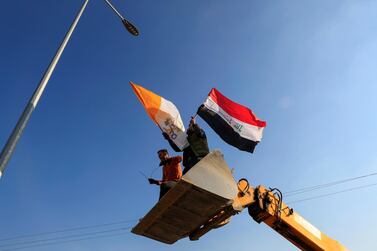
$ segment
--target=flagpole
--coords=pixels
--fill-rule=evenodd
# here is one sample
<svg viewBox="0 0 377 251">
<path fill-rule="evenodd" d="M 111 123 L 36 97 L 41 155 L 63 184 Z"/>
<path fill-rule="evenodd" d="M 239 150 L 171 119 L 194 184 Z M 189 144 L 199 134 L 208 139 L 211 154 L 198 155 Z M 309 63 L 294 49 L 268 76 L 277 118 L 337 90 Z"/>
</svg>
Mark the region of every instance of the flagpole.
<svg viewBox="0 0 377 251">
<path fill-rule="evenodd" d="M 32 114 L 35 109 L 42 94 L 64 50 L 84 11 L 89 1 L 90 0 L 85 0 L 81 8 L 69 29 L 61 44 L 52 60 L 34 93 L 30 99 L 16 125 L 6 143 L 0 155 L 0 179 L 2 175 L 10 158 L 13 153 L 18 142 Z"/>
</svg>

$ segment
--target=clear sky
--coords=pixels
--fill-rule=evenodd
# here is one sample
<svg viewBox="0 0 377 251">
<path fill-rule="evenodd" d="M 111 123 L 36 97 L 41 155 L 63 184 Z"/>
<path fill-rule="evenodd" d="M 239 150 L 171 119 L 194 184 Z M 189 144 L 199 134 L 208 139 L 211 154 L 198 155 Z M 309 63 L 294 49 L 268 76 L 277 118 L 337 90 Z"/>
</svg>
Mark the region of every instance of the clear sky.
<svg viewBox="0 0 377 251">
<path fill-rule="evenodd" d="M 176 104 L 186 125 L 211 88 L 215 87 L 230 98 L 253 109 L 256 114 L 268 123 L 263 139 L 253 154 L 242 152 L 226 144 L 199 118 L 198 123 L 206 130 L 211 149 L 218 148 L 222 150 L 229 165 L 234 168 L 236 180 L 245 176 L 254 185 L 262 184 L 286 191 L 366 174 L 377 171 L 377 121 L 376 117 L 377 97 L 377 1 L 360 0 L 274 1 L 206 1 L 113 0 L 115 5 L 139 28 L 141 35 L 136 38 L 128 34 L 104 2 L 99 0 L 90 2 L 34 113 L 0 182 L 0 238 L 134 219 L 121 227 L 133 226 L 157 201 L 158 187 L 149 185 L 138 171 L 148 174 L 158 165 L 156 150 L 168 146 L 157 128 L 148 117 L 127 82 L 133 81 L 157 93 Z M 0 146 L 4 144 L 80 6 L 82 1 L 67 0 L 63 1 L 2 1 L 0 12 Z M 197 242 L 182 240 L 171 246 L 128 233 L 121 236 L 31 248 L 25 250 L 119 251 L 128 250 L 187 250 L 220 251 L 235 250 L 282 251 L 295 250 L 294 246 L 265 225 L 258 225 L 244 211 L 225 227 L 210 232 Z M 364 189 L 290 205 L 314 225 L 352 250 L 377 251 L 376 186 Z M 376 176 L 338 187 L 286 199 L 290 201 L 377 182 Z M 6 243 L 0 241 L 0 250 L 7 250 Z M 159 179 L 160 169 L 152 175 Z M 106 232 L 121 225 L 104 228 Z"/>
</svg>

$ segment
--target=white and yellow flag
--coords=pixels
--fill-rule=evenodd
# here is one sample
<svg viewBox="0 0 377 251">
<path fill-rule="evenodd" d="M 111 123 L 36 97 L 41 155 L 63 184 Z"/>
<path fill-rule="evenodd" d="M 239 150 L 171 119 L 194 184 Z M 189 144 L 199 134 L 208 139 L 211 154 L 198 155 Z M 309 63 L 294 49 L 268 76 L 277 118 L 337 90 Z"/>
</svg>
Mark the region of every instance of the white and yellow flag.
<svg viewBox="0 0 377 251">
<path fill-rule="evenodd" d="M 187 137 L 186 135 L 184 126 L 179 112 L 175 105 L 171 102 L 156 94 L 140 86 L 130 82 L 131 87 L 140 101 L 144 107 L 147 113 L 150 117 L 159 127 L 162 131 L 167 133 L 172 141 L 182 150 L 188 145 Z"/>
</svg>

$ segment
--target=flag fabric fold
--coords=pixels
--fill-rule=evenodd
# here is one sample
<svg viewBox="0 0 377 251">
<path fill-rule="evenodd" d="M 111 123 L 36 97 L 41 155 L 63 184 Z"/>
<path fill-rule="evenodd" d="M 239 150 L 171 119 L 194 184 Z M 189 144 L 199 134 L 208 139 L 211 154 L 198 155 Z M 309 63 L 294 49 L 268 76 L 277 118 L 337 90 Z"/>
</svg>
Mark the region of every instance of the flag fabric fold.
<svg viewBox="0 0 377 251">
<path fill-rule="evenodd" d="M 231 100 L 226 97 L 213 87 L 204 103 L 199 108 L 197 113 L 202 119 L 206 121 L 211 128 L 227 143 L 241 150 L 253 153 L 255 147 L 260 141 L 262 137 L 263 131 L 266 126 L 266 122 L 258 119 L 250 109 Z"/>
<path fill-rule="evenodd" d="M 187 137 L 183 123 L 179 112 L 175 105 L 171 102 L 156 94 L 140 86 L 130 82 L 130 84 L 134 92 L 144 107 L 147 113 L 150 117 L 159 127 L 162 131 L 167 133 L 172 141 L 182 150 L 187 146 L 188 146 Z"/>
</svg>

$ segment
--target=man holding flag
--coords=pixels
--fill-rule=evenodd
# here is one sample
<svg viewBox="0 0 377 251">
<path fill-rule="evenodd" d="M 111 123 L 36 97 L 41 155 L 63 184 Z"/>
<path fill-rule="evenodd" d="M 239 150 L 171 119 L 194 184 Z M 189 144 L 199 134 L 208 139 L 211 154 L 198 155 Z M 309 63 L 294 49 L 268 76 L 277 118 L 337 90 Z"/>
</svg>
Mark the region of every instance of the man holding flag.
<svg viewBox="0 0 377 251">
<path fill-rule="evenodd" d="M 191 118 L 188 130 L 186 133 L 178 110 L 173 103 L 166 99 L 140 86 L 130 82 L 130 84 L 136 95 L 150 117 L 160 129 L 163 133 L 164 138 L 169 141 L 169 143 L 176 152 L 183 152 L 183 162 L 184 167 L 183 175 L 205 156 L 209 153 L 207 138 L 205 132 L 195 123 L 195 117 Z"/>
<path fill-rule="evenodd" d="M 187 135 L 187 140 L 189 145 L 183 149 L 183 165 L 184 167 L 183 174 L 187 173 L 191 168 L 209 153 L 209 149 L 206 135 L 203 129 L 201 129 L 195 120 L 195 117 L 192 117 L 190 121 L 189 126 L 186 133 Z M 168 141 L 171 147 L 177 152 L 181 151 L 171 139 L 167 133 L 163 133 L 164 138 Z"/>
</svg>

